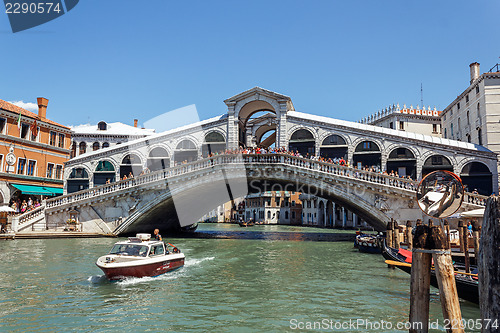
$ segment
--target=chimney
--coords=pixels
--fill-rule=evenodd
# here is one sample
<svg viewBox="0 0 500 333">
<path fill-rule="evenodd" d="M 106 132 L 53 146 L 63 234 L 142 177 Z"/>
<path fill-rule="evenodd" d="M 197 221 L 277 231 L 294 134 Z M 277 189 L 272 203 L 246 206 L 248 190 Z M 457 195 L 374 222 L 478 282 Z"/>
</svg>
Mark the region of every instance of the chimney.
<svg viewBox="0 0 500 333">
<path fill-rule="evenodd" d="M 137 128 L 138 126 L 138 119 L 134 119 L 134 127 Z"/>
<path fill-rule="evenodd" d="M 471 79 L 470 83 L 472 84 L 473 81 L 479 78 L 480 74 L 480 64 L 476 62 L 470 64 L 470 77 Z"/>
<path fill-rule="evenodd" d="M 38 97 L 37 99 L 39 111 L 38 109 L 38 115 L 40 118 L 41 119 L 46 119 L 46 112 L 48 103 L 48 99 L 42 97 Z"/>
</svg>

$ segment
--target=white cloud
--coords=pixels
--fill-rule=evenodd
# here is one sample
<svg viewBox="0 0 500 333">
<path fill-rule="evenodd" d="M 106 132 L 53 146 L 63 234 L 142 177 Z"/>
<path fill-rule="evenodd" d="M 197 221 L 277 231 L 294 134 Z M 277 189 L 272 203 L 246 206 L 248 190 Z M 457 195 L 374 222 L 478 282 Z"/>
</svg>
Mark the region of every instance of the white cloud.
<svg viewBox="0 0 500 333">
<path fill-rule="evenodd" d="M 17 106 L 32 112 L 37 112 L 38 110 L 38 106 L 36 103 L 20 101 L 10 101 L 9 103 L 13 104 Z"/>
</svg>

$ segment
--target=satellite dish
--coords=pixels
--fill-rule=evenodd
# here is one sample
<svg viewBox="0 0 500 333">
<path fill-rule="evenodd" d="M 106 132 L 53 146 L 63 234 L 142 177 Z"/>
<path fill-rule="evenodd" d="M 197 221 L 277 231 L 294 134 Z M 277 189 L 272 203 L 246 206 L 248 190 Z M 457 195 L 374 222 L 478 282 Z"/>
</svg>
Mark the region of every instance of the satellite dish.
<svg viewBox="0 0 500 333">
<path fill-rule="evenodd" d="M 439 170 L 430 173 L 423 178 L 417 189 L 417 201 L 420 208 L 426 215 L 435 218 L 444 218 L 453 215 L 461 206 L 464 196 L 464 188 L 460 178 L 452 172 Z"/>
</svg>

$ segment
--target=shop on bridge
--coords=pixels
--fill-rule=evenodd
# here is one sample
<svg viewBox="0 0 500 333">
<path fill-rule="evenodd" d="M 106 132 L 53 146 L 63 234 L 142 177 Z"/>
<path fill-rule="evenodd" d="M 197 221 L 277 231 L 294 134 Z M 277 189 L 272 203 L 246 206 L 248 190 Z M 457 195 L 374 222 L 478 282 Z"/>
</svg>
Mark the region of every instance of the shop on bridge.
<svg viewBox="0 0 500 333">
<path fill-rule="evenodd" d="M 460 174 L 460 178 L 461 178 L 464 185 L 466 191 L 472 192 L 476 192 L 476 191 L 480 194 L 488 196 L 492 194 L 493 191 L 492 186 L 492 174 L 488 167 L 484 164 L 479 162 L 471 162 L 464 166 Z"/>
<path fill-rule="evenodd" d="M 395 148 L 389 155 L 387 161 L 386 167 L 386 171 L 390 174 L 393 172 L 397 172 L 400 177 L 404 177 L 409 176 L 413 179 L 417 179 L 416 173 L 416 169 L 417 161 L 413 153 L 409 149 L 403 148 Z"/>
<path fill-rule="evenodd" d="M 331 135 L 324 139 L 320 147 L 320 156 L 329 159 L 342 158 L 347 161 L 348 157 L 348 146 L 345 140 L 341 136 L 333 134 L 335 135 Z"/>
<path fill-rule="evenodd" d="M 289 141 L 289 151 L 297 151 L 303 156 L 311 155 L 315 155 L 315 140 L 313 134 L 309 130 L 305 129 L 301 129 L 294 132 L 291 137 Z"/>
<path fill-rule="evenodd" d="M 358 169 L 362 169 L 365 167 L 373 167 L 376 169 L 380 170 L 381 166 L 381 152 L 379 146 L 375 143 L 371 141 L 363 141 L 356 146 L 355 151 L 353 155 L 353 159 L 354 167 L 357 167 Z"/>
</svg>

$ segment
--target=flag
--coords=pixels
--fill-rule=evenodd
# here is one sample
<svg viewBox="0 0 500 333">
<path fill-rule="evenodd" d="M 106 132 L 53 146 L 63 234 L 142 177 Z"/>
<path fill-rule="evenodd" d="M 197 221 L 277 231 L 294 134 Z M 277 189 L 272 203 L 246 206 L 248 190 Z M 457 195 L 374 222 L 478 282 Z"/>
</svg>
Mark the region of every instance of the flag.
<svg viewBox="0 0 500 333">
<path fill-rule="evenodd" d="M 19 113 L 19 118 L 18 116 L 17 125 L 19 131 L 21 127 L 21 113 Z"/>
<path fill-rule="evenodd" d="M 31 132 L 33 137 L 36 138 L 38 133 L 37 131 L 38 131 L 37 127 L 37 123 L 36 118 L 34 122 L 31 126 Z"/>
</svg>

